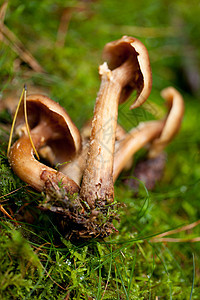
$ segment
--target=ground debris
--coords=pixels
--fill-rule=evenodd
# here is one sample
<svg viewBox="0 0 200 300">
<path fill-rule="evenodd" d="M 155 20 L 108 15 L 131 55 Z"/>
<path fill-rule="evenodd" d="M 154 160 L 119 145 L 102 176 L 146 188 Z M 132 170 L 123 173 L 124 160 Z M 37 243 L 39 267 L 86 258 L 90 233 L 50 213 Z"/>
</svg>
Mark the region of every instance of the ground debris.
<svg viewBox="0 0 200 300">
<path fill-rule="evenodd" d="M 147 159 L 144 160 L 137 163 L 133 173 L 130 178 L 125 179 L 124 182 L 127 185 L 132 189 L 133 189 L 138 192 L 139 183 L 138 179 L 143 182 L 147 189 L 150 190 L 154 189 L 155 186 L 158 181 L 162 178 L 165 166 L 166 160 L 166 155 L 165 153 L 161 153 L 160 155 L 155 158 Z"/>
</svg>

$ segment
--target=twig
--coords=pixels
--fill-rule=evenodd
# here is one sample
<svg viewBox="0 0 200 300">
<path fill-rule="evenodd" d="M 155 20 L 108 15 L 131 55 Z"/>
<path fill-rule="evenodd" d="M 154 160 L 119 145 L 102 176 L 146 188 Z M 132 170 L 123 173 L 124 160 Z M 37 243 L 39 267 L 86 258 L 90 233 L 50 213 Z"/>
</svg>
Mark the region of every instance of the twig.
<svg viewBox="0 0 200 300">
<path fill-rule="evenodd" d="M 63 10 L 63 11 L 60 22 L 57 34 L 57 37 L 56 46 L 61 47 L 63 47 L 65 42 L 65 40 L 67 33 L 69 25 L 70 19 L 71 21 L 72 13 L 74 12 L 75 8 L 73 7 L 68 7 Z"/>
<path fill-rule="evenodd" d="M 24 46 L 23 44 L 11 30 L 4 24 L 4 20 L 7 6 L 7 2 L 4 2 L 0 9 L 0 40 L 10 47 L 13 51 L 17 53 L 23 61 L 27 63 L 34 71 L 39 72 L 45 72 L 44 70 L 32 55 Z"/>
<path fill-rule="evenodd" d="M 70 291 L 66 296 L 64 300 L 69 300 L 70 298 Z"/>
<path fill-rule="evenodd" d="M 0 199 L 8 196 L 12 194 L 25 187 L 30 186 L 28 185 L 20 187 L 17 189 L 15 189 L 15 190 L 8 193 L 4 195 L 0 196 Z M 0 200 L 1 203 L 9 200 L 10 199 L 6 199 L 1 201 Z"/>
<path fill-rule="evenodd" d="M 56 46 L 60 47 L 64 47 L 65 41 L 66 36 L 68 31 L 70 21 L 74 12 L 78 12 L 78 13 L 86 10 L 87 8 L 88 7 L 83 4 L 85 3 L 81 3 L 71 7 L 67 7 L 63 9 L 62 14 L 60 20 L 59 29 L 58 27 L 57 35 Z"/>
<path fill-rule="evenodd" d="M 12 217 L 3 207 L 0 203 L 0 211 L 12 220 L 17 224 L 15 225 L 19 225 L 15 219 L 13 218 Z"/>
<path fill-rule="evenodd" d="M 153 243 L 168 242 L 176 242 L 178 243 L 185 242 L 183 243 L 188 242 L 192 242 L 190 243 L 196 242 L 200 242 L 200 237 L 196 237 L 198 238 L 160 238 L 156 239 L 158 238 L 154 238 L 150 241 Z"/>
<path fill-rule="evenodd" d="M 7 7 L 8 3 L 9 2 L 5 1 L 0 8 L 0 22 L 3 23 L 5 18 Z"/>
<path fill-rule="evenodd" d="M 184 231 L 189 230 L 195 227 L 200 224 L 200 220 L 197 221 L 192 223 L 181 227 L 177 229 L 171 230 L 163 233 L 156 236 L 156 238 L 159 238 L 170 235 Z"/>
<path fill-rule="evenodd" d="M 184 231 L 189 230 L 195 227 L 200 224 L 200 220 L 197 221 L 192 223 L 181 227 L 181 228 L 176 229 L 168 231 L 158 235 L 149 241 L 152 242 L 198 242 L 200 241 L 200 237 L 194 238 L 164 238 L 162 237 L 178 233 Z"/>
<path fill-rule="evenodd" d="M 34 71 L 42 73 L 42 72 L 46 72 L 44 70 L 32 55 L 24 46 L 21 42 L 11 30 L 5 25 L 1 23 L 0 27 L 0 31 L 3 37 L 2 41 L 6 43 L 7 45 L 11 47 L 13 51 L 17 53 L 23 61 L 27 63 Z"/>
</svg>

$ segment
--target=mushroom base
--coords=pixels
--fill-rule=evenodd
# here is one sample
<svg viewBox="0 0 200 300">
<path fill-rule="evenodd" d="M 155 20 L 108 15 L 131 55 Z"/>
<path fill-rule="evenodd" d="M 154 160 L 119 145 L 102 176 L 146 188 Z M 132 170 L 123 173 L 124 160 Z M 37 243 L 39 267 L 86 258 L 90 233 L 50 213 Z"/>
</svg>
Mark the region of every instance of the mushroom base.
<svg viewBox="0 0 200 300">
<path fill-rule="evenodd" d="M 104 238 L 108 236 L 114 232 L 118 232 L 112 223 L 114 219 L 115 220 L 119 221 L 119 216 L 118 218 L 117 211 L 120 204 L 110 204 L 105 200 L 100 200 L 96 201 L 95 208 L 91 210 L 87 203 L 83 201 L 79 195 L 77 194 L 72 195 L 66 194 L 66 191 L 60 187 L 51 184 L 53 183 L 46 181 L 45 196 L 45 201 L 38 206 L 41 210 L 54 215 L 56 218 L 57 225 L 61 231 L 65 238 L 72 240 L 80 240 L 82 239 L 87 240 L 93 238 Z"/>
</svg>

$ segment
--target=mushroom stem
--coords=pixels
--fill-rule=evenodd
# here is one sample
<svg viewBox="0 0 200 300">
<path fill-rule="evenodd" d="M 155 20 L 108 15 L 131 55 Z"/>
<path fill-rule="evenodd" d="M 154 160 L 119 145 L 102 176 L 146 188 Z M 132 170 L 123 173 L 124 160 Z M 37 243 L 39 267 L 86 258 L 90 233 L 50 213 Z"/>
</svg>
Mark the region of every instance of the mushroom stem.
<svg viewBox="0 0 200 300">
<path fill-rule="evenodd" d="M 86 165 L 86 161 L 88 150 L 88 143 L 85 143 L 83 146 L 81 153 L 70 162 L 65 164 L 60 167 L 60 171 L 64 174 L 71 177 L 70 178 L 77 184 L 80 185 L 84 169 L 85 169 Z"/>
<path fill-rule="evenodd" d="M 145 123 L 141 123 L 137 128 L 135 128 L 128 133 L 124 139 L 120 144 L 120 146 L 114 157 L 113 179 L 115 183 L 115 181 L 124 167 L 130 159 L 137 151 L 156 138 L 160 135 L 163 129 L 165 122 L 163 121 L 150 121 Z"/>
<path fill-rule="evenodd" d="M 83 144 L 81 153 L 68 163 L 62 165 L 59 169 L 61 172 L 68 176 L 72 179 L 80 186 L 81 181 L 83 174 L 84 171 L 86 167 L 87 155 L 88 154 L 89 144 L 87 140 L 87 135 L 86 138 L 82 137 L 83 141 Z M 119 148 L 120 146 L 127 134 L 127 133 L 118 123 L 117 126 L 115 140 L 115 153 Z M 125 167 L 125 168 L 129 169 L 131 167 L 132 163 L 132 158 L 129 159 L 127 163 Z M 92 133 L 91 132 L 91 126 L 90 128 L 86 128 L 88 134 Z M 85 130 L 85 128 L 82 129 Z"/>
<path fill-rule="evenodd" d="M 134 68 L 134 64 L 131 62 L 132 57 L 129 59 L 119 67 L 111 71 L 108 67 L 106 63 L 100 66 L 99 72 L 101 76 L 101 86 L 97 97 L 92 124 L 92 128 L 86 168 L 84 172 L 80 195 L 88 204 L 92 209 L 97 199 L 105 200 L 109 203 L 113 203 L 114 196 L 113 179 L 112 175 L 113 171 L 113 162 L 115 141 L 115 137 L 117 122 L 119 98 L 123 87 L 130 81 L 133 76 Z"/>
<path fill-rule="evenodd" d="M 72 179 L 79 185 L 80 185 L 84 170 L 85 170 L 87 157 L 89 146 L 88 140 L 90 136 L 91 132 L 91 125 L 92 121 L 88 123 L 82 128 L 82 136 L 83 144 L 81 153 L 68 163 L 62 165 L 59 169 L 61 172 L 68 176 Z M 118 124 L 117 125 L 115 140 L 115 153 L 119 148 L 120 146 L 127 134 L 127 133 L 123 128 L 123 127 Z M 128 169 L 131 167 L 132 163 L 132 158 L 126 163 L 128 164 L 124 167 Z"/>
<path fill-rule="evenodd" d="M 60 183 L 67 193 L 73 194 L 79 192 L 79 186 L 72 180 L 66 176 L 62 173 L 55 170 L 37 161 L 34 157 L 33 149 L 30 141 L 29 137 L 25 134 L 13 145 L 9 154 L 9 159 L 11 166 L 13 170 L 21 179 L 29 184 L 34 188 L 39 191 L 43 191 L 45 187 L 46 181 L 49 180 L 58 185 Z M 37 151 L 41 147 L 52 134 L 45 122 L 41 123 L 31 131 L 32 140 Z"/>
</svg>

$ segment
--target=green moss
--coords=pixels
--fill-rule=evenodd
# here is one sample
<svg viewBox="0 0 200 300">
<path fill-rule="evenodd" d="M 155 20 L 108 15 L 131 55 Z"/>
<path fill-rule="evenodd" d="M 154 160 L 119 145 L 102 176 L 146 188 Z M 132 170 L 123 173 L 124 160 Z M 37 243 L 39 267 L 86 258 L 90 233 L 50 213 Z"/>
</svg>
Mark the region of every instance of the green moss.
<svg viewBox="0 0 200 300">
<path fill-rule="evenodd" d="M 45 70 L 45 73 L 35 73 L 19 56 L 11 45 L 0 44 L 0 83 L 1 93 L 5 98 L 9 90 L 21 90 L 25 83 L 47 90 L 48 95 L 65 107 L 76 124 L 79 128 L 92 116 L 94 103 L 99 86 L 98 65 L 102 62 L 101 55 L 104 44 L 125 34 L 136 36 L 148 47 L 153 76 L 153 87 L 148 106 L 129 112 L 129 102 L 119 108 L 119 121 L 127 130 L 141 122 L 163 115 L 163 101 L 159 94 L 161 89 L 169 85 L 176 86 L 184 95 L 186 110 L 182 128 L 178 136 L 167 149 L 168 157 L 164 177 L 153 192 L 147 192 L 142 186 L 137 195 L 128 187 L 123 184 L 124 173 L 118 180 L 115 189 L 115 197 L 118 202 L 126 204 L 126 208 L 119 208 L 121 223 L 113 222 L 119 232 L 104 240 L 72 243 L 65 239 L 57 227 L 55 218 L 41 212 L 37 207 L 43 196 L 27 187 L 10 169 L 6 154 L 11 116 L 5 111 L 0 112 L 0 203 L 11 216 L 18 220 L 18 224 L 10 220 L 1 211 L 0 228 L 0 299 L 91 299 L 157 299 L 200 299 L 199 281 L 200 249 L 199 243 L 152 243 L 150 239 L 157 234 L 194 222 L 200 218 L 200 181 L 199 154 L 200 138 L 198 129 L 200 104 L 198 100 L 199 90 L 194 84 L 199 77 L 199 31 L 200 25 L 198 1 L 144 1 L 67 1 L 55 0 L 27 1 L 11 0 L 8 6 L 5 23 L 8 27 L 22 42 L 25 48 L 29 50 Z M 64 7 L 77 7 L 72 14 L 64 42 L 64 46 L 60 47 L 56 44 L 58 27 Z M 178 233 L 170 237 L 187 238 L 199 237 L 198 226 L 190 230 Z M 141 151 L 135 158 L 135 162 L 143 156 Z M 191 74 L 196 76 L 193 82 L 189 81 Z"/>
</svg>

